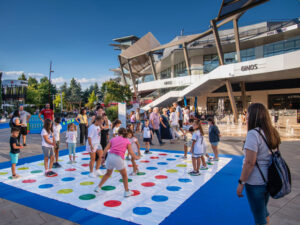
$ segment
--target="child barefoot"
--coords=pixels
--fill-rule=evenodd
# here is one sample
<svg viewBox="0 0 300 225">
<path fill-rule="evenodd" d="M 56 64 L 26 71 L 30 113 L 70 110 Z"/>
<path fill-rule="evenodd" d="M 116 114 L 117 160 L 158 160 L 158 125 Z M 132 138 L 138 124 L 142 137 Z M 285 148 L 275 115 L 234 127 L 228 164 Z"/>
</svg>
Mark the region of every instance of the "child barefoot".
<svg viewBox="0 0 300 225">
<path fill-rule="evenodd" d="M 101 134 L 101 130 L 100 126 L 103 122 L 102 117 L 100 116 L 96 116 L 94 122 L 88 129 L 88 139 L 86 143 L 86 149 L 90 154 L 90 161 L 89 165 L 90 171 L 89 177 L 94 178 L 98 175 L 102 175 L 102 174 L 99 168 L 100 168 L 103 152 L 102 148 L 100 144 Z M 93 171 L 96 157 L 96 153 L 98 156 L 98 158 L 96 162 L 96 175 Z"/>
<path fill-rule="evenodd" d="M 71 124 L 68 124 L 66 135 L 67 141 L 66 139 L 67 146 L 69 150 L 69 156 L 70 162 L 69 160 L 68 164 L 76 163 L 75 159 L 76 157 L 75 152 L 76 154 L 76 150 L 77 134 L 77 128 L 74 123 L 69 123 Z M 72 154 L 73 156 L 73 162 L 72 159 Z"/>
<path fill-rule="evenodd" d="M 145 154 L 151 154 L 150 150 L 149 152 L 150 146 L 151 138 L 153 135 L 153 133 L 149 126 L 149 120 L 145 120 L 145 126 L 143 128 L 143 141 L 145 144 Z"/>
<path fill-rule="evenodd" d="M 17 174 L 16 173 L 16 165 L 18 162 L 18 158 L 20 151 L 23 147 L 23 146 L 19 144 L 19 140 L 18 139 L 20 131 L 19 128 L 15 127 L 12 127 L 11 131 L 10 144 L 10 155 L 12 167 L 11 165 L 12 177 L 12 179 L 16 179 L 21 177 Z"/>
<path fill-rule="evenodd" d="M 135 154 L 136 155 L 140 157 L 141 157 L 140 146 L 140 145 L 137 138 L 133 136 L 135 135 L 134 134 L 132 130 L 128 129 L 127 130 L 127 137 L 129 140 L 131 144 L 132 149 Z M 129 175 L 133 176 L 137 174 L 138 170 L 138 165 L 136 163 L 134 158 L 132 157 L 131 156 L 131 160 L 133 167 L 133 172 Z"/>
<path fill-rule="evenodd" d="M 61 123 L 60 125 L 61 120 L 60 117 L 56 117 L 54 122 L 53 129 L 53 134 L 56 141 L 56 145 L 54 149 L 55 157 L 55 161 L 53 165 L 53 168 L 60 168 L 61 166 L 58 162 L 59 152 L 60 136 L 60 132 L 62 128 Z"/>
<path fill-rule="evenodd" d="M 117 119 L 118 120 L 115 120 L 112 127 L 113 129 L 113 137 L 116 137 L 118 135 L 118 131 L 122 123 L 121 121 Z"/>
<path fill-rule="evenodd" d="M 193 171 L 192 171 L 188 174 L 196 176 L 200 175 L 200 173 L 199 173 L 201 161 L 202 161 L 203 166 L 207 169 L 207 167 L 204 156 L 206 153 L 206 148 L 204 140 L 204 133 L 201 125 L 201 121 L 194 121 L 193 126 L 194 132 L 192 138 L 193 141 L 191 149 L 192 157 Z M 200 168 L 203 169 L 205 169 L 204 168 Z"/>
<path fill-rule="evenodd" d="M 127 132 L 125 128 L 120 128 L 118 132 L 118 136 L 116 137 L 111 139 L 109 143 L 106 147 L 104 151 L 104 155 L 110 148 L 106 162 L 106 166 L 107 170 L 106 174 L 104 175 L 99 184 L 95 189 L 94 191 L 96 192 L 100 192 L 101 188 L 103 185 L 108 179 L 112 174 L 114 169 L 115 169 L 119 170 L 120 174 L 121 174 L 124 186 L 125 191 L 124 193 L 124 197 L 128 197 L 132 195 L 132 191 L 129 191 L 128 184 L 128 178 L 124 160 L 125 153 L 127 149 L 132 158 L 137 159 L 139 159 L 139 157 L 135 155 L 132 149 L 130 142 L 127 138 Z"/>
<path fill-rule="evenodd" d="M 42 148 L 44 156 L 44 162 L 45 172 L 45 176 L 46 176 L 50 177 L 58 175 L 56 173 L 52 171 L 52 168 L 54 160 L 54 153 L 53 148 L 56 147 L 55 143 L 55 139 L 53 135 L 53 128 L 52 121 L 49 119 L 45 119 L 44 121 L 44 125 L 41 133 L 42 139 Z M 48 170 L 48 166 L 49 156 L 50 158 L 49 168 Z"/>
</svg>

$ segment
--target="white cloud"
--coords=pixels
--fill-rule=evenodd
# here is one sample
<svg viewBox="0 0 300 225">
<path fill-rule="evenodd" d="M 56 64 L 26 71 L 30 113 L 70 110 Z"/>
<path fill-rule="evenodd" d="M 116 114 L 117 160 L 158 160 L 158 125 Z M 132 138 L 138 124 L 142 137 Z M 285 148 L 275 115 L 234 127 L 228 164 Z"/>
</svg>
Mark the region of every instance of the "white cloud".
<svg viewBox="0 0 300 225">
<path fill-rule="evenodd" d="M 52 78 L 51 81 L 53 84 L 63 84 L 64 82 L 68 82 L 65 78 L 61 77 L 56 77 L 58 78 Z"/>
<path fill-rule="evenodd" d="M 46 76 L 45 75 L 41 73 L 26 73 L 23 71 L 0 71 L 1 72 L 3 73 L 3 79 L 18 79 L 18 77 L 24 73 L 27 78 L 30 76 L 39 79 L 42 77 Z"/>
<path fill-rule="evenodd" d="M 27 75 L 33 77 L 37 78 L 41 78 L 45 76 L 44 74 L 40 73 L 27 73 Z"/>
</svg>

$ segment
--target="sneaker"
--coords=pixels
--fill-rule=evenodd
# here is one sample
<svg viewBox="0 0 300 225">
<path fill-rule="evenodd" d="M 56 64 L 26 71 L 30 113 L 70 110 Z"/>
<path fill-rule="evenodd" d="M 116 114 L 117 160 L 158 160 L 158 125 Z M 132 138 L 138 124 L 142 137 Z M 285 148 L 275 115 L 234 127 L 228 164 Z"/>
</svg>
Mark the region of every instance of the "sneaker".
<svg viewBox="0 0 300 225">
<path fill-rule="evenodd" d="M 48 176 L 52 177 L 58 175 L 56 173 L 52 171 L 48 171 Z"/>
<path fill-rule="evenodd" d="M 187 156 L 182 156 L 184 157 L 180 157 L 183 159 L 187 159 Z"/>
<path fill-rule="evenodd" d="M 200 170 L 208 170 L 208 167 L 206 166 L 207 167 L 203 166 L 202 166 L 201 165 Z"/>
<path fill-rule="evenodd" d="M 191 175 L 192 175 L 198 172 L 194 171 L 191 171 L 187 173 Z"/>
<path fill-rule="evenodd" d="M 129 190 L 130 191 L 125 191 L 124 193 L 124 197 L 129 197 L 133 195 L 133 192 Z"/>
<path fill-rule="evenodd" d="M 101 190 L 102 189 L 98 186 L 96 186 L 94 190 L 94 192 L 99 193 Z"/>
<path fill-rule="evenodd" d="M 99 176 L 104 174 L 102 172 L 100 169 L 99 170 L 98 168 L 95 172 L 95 174 Z"/>
<path fill-rule="evenodd" d="M 56 168 L 61 168 L 62 167 L 57 161 L 56 164 Z"/>
<path fill-rule="evenodd" d="M 131 176 L 136 176 L 138 174 L 136 172 L 132 172 L 128 175 Z"/>
<path fill-rule="evenodd" d="M 27 146 L 25 142 L 23 145 L 23 146 Z"/>
<path fill-rule="evenodd" d="M 57 163 L 56 162 L 54 163 L 53 164 L 52 168 L 57 168 Z"/>
<path fill-rule="evenodd" d="M 199 172 L 197 172 L 192 175 L 194 176 L 200 176 L 202 174 Z"/>
<path fill-rule="evenodd" d="M 70 161 L 66 164 L 72 164 L 72 161 Z"/>
<path fill-rule="evenodd" d="M 89 177 L 92 178 L 96 178 L 96 177 L 95 173 L 91 172 L 93 173 L 89 173 Z"/>
<path fill-rule="evenodd" d="M 77 163 L 78 162 L 74 160 L 73 163 Z"/>
<path fill-rule="evenodd" d="M 149 151 L 145 151 L 145 154 L 151 154 L 153 153 Z"/>
</svg>

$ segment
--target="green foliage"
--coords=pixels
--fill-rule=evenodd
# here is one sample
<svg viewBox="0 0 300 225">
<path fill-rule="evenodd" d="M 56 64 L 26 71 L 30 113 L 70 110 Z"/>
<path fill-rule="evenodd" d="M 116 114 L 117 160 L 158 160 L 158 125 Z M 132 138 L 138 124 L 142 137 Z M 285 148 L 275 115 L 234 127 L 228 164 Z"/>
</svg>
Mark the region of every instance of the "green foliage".
<svg viewBox="0 0 300 225">
<path fill-rule="evenodd" d="M 115 121 L 118 117 L 118 106 L 112 106 L 108 108 L 105 109 L 107 110 L 105 110 L 108 117 L 111 122 Z"/>
<path fill-rule="evenodd" d="M 18 80 L 22 80 L 26 81 L 27 79 L 24 73 L 22 73 L 18 78 Z"/>
<path fill-rule="evenodd" d="M 73 78 L 72 78 L 70 83 L 69 92 L 68 90 L 69 94 L 67 97 L 67 101 L 73 104 L 73 105 L 75 104 L 79 104 L 81 101 L 81 85 Z"/>
<path fill-rule="evenodd" d="M 35 89 L 37 89 L 38 83 L 37 79 L 32 77 L 29 77 L 28 80 L 28 86 L 30 86 Z"/>
<path fill-rule="evenodd" d="M 62 92 L 62 94 L 58 93 L 60 94 L 56 94 L 54 101 L 55 111 L 56 111 L 60 112 L 61 110 L 61 99 L 62 101 L 63 106 L 66 106 L 66 97 L 65 92 Z M 62 100 L 61 98 L 62 96 Z"/>
<path fill-rule="evenodd" d="M 107 104 L 111 102 L 128 102 L 130 101 L 132 97 L 132 93 L 129 86 L 123 86 L 112 80 L 108 81 L 107 81 L 102 84 L 101 90 L 104 94 L 104 103 Z"/>
<path fill-rule="evenodd" d="M 90 109 L 94 107 L 95 106 L 95 102 L 97 102 L 97 98 L 95 94 L 95 90 L 94 92 L 93 90 L 88 99 L 88 102 L 85 106 L 89 108 Z"/>
</svg>

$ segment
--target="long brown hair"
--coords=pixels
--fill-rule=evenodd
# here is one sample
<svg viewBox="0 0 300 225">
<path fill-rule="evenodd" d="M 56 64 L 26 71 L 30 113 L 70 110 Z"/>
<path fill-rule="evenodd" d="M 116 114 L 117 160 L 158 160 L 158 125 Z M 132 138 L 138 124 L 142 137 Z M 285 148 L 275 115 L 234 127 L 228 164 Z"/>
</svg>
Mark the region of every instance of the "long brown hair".
<svg viewBox="0 0 300 225">
<path fill-rule="evenodd" d="M 194 124 L 197 124 L 198 126 L 197 130 L 196 128 L 195 131 L 198 130 L 199 130 L 202 136 L 204 136 L 204 132 L 202 127 L 200 119 L 199 121 L 197 121 L 195 119 Z"/>
<path fill-rule="evenodd" d="M 263 104 L 259 103 L 252 103 L 248 108 L 248 113 L 247 111 L 248 117 L 248 131 L 249 131 L 258 127 L 262 129 L 265 135 L 267 141 L 270 147 L 273 149 L 277 148 L 281 142 L 280 136 L 277 130 L 272 125 L 269 113 L 265 106 Z"/>
<path fill-rule="evenodd" d="M 53 134 L 53 126 L 51 125 L 53 125 L 51 120 L 49 119 L 45 119 L 43 128 L 47 131 L 48 135 L 49 134 L 52 132 Z"/>
</svg>

